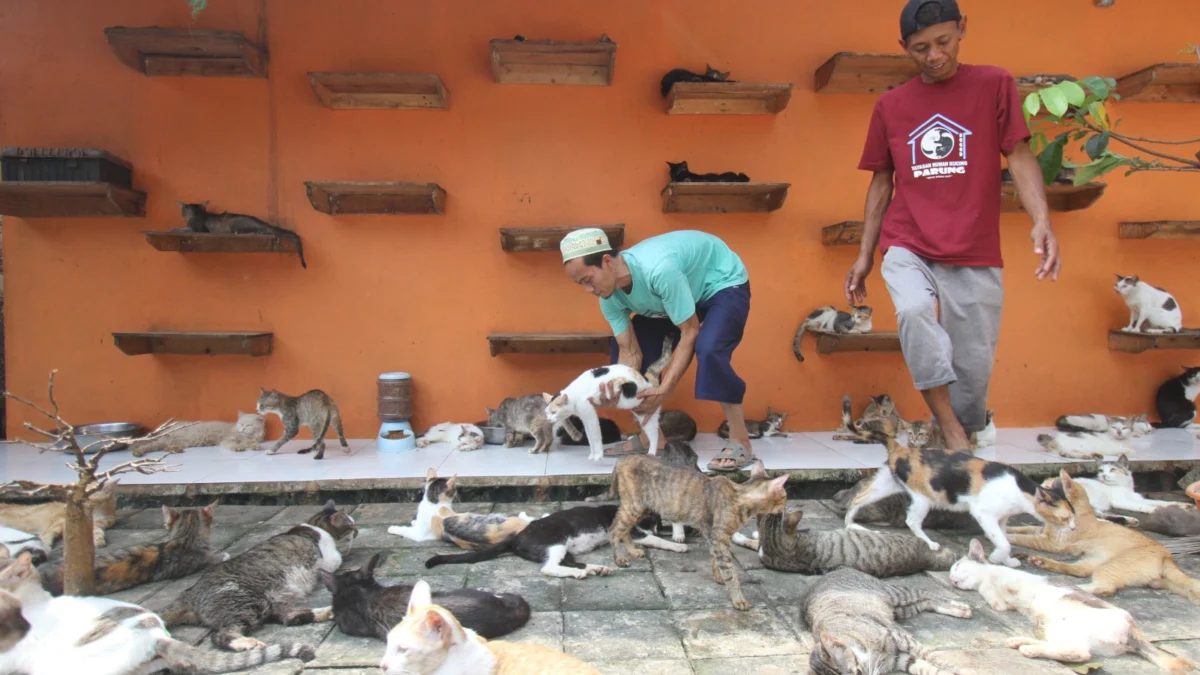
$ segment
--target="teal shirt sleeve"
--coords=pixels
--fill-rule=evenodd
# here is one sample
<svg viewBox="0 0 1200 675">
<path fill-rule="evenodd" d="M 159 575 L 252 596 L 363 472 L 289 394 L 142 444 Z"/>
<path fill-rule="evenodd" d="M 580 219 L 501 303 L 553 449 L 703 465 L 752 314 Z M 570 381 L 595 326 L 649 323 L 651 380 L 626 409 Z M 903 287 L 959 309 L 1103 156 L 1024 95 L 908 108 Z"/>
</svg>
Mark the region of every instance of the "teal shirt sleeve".
<svg viewBox="0 0 1200 675">
<path fill-rule="evenodd" d="M 679 325 L 695 314 L 696 303 L 687 278 L 674 264 L 660 266 L 655 272 L 650 284 L 653 291 L 662 301 L 664 309 L 673 324 Z"/>
<path fill-rule="evenodd" d="M 601 309 L 613 332 L 613 336 L 618 336 L 625 332 L 629 327 L 630 323 L 629 316 L 629 312 L 611 299 L 600 298 L 600 305 Z"/>
</svg>

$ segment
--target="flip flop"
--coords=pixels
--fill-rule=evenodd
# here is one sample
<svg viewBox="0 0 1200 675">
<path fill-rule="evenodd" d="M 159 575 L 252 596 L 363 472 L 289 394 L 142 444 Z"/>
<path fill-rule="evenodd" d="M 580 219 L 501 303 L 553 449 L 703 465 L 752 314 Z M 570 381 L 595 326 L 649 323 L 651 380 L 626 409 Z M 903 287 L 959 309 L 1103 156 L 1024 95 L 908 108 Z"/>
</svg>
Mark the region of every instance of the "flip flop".
<svg viewBox="0 0 1200 675">
<path fill-rule="evenodd" d="M 632 436 L 619 442 L 613 443 L 603 447 L 603 457 L 613 458 L 641 454 L 648 454 L 648 449 L 642 446 L 639 434 L 633 434 Z"/>
<path fill-rule="evenodd" d="M 707 468 L 710 471 L 723 472 L 736 472 L 741 470 L 755 461 L 755 459 L 748 456 L 746 449 L 740 443 L 732 442 L 720 450 L 718 454 L 708 463 Z M 732 466 L 723 465 L 719 466 L 714 465 L 715 461 L 721 459 L 734 459 L 736 463 Z"/>
</svg>

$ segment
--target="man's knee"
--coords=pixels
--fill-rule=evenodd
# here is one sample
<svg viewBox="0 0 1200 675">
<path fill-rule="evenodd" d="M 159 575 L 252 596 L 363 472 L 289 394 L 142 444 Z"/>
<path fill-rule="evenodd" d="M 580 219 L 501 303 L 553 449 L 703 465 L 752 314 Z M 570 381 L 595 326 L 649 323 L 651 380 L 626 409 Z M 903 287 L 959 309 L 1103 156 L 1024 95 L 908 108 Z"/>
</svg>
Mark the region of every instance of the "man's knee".
<svg viewBox="0 0 1200 675">
<path fill-rule="evenodd" d="M 936 302 L 934 296 L 930 295 L 918 295 L 908 298 L 904 298 L 896 304 L 896 312 L 898 324 L 902 327 L 905 323 L 928 322 L 936 322 Z"/>
</svg>

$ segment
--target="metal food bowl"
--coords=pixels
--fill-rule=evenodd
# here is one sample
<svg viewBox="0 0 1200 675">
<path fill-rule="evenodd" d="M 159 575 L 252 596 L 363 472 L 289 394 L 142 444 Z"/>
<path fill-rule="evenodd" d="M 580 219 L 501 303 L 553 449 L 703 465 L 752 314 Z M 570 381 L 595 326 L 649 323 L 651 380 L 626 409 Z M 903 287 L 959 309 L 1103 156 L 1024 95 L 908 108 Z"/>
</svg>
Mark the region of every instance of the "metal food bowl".
<svg viewBox="0 0 1200 675">
<path fill-rule="evenodd" d="M 478 425 L 484 435 L 485 443 L 493 445 L 502 445 L 505 441 L 505 431 L 504 427 L 498 426 L 490 426 Z"/>
<path fill-rule="evenodd" d="M 90 444 L 109 438 L 132 440 L 145 434 L 146 430 L 142 425 L 131 422 L 106 422 L 76 426 L 75 431 L 76 441 L 80 448 L 85 448 Z M 54 445 L 54 449 L 66 451 L 68 446 L 65 442 L 60 441 Z M 128 443 L 118 443 L 111 450 L 122 450 L 128 448 Z M 102 445 L 97 445 L 92 451 L 98 450 Z"/>
</svg>

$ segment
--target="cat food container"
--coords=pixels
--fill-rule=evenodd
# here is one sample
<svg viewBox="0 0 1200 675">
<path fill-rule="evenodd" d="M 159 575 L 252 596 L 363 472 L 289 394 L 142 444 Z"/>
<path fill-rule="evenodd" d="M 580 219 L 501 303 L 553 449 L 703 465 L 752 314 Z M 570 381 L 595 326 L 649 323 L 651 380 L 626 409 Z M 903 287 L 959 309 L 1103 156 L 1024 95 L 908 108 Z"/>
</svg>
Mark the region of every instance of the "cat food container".
<svg viewBox="0 0 1200 675">
<path fill-rule="evenodd" d="M 376 441 L 377 452 L 406 452 L 416 448 L 415 435 L 411 426 L 408 421 L 398 421 L 396 422 L 384 422 L 381 426 Z"/>
<path fill-rule="evenodd" d="M 381 422 L 393 422 L 410 420 L 413 414 L 412 399 L 412 378 L 407 372 L 392 372 L 379 375 L 377 383 L 377 415 Z"/>
</svg>

